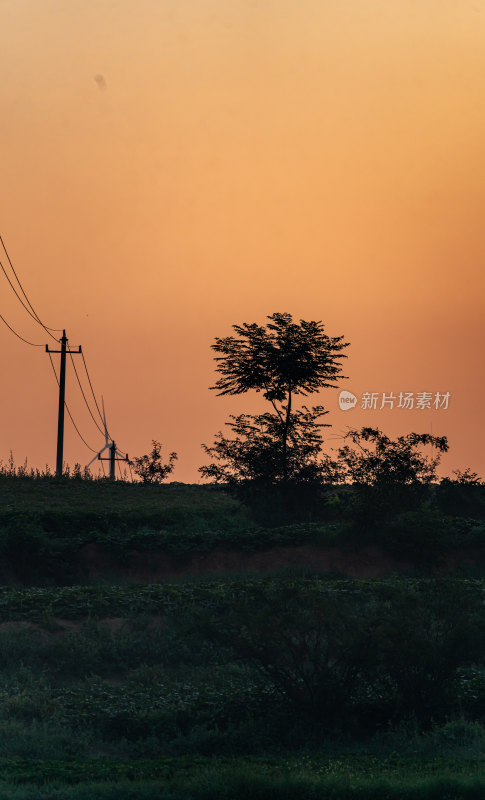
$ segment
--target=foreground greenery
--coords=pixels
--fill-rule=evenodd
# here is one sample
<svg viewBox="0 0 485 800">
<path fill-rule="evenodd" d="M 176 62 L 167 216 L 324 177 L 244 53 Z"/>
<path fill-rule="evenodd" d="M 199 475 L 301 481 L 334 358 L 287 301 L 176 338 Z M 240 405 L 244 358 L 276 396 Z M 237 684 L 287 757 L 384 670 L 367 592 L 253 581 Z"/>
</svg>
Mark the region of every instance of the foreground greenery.
<svg viewBox="0 0 485 800">
<path fill-rule="evenodd" d="M 375 545 L 392 557 L 409 563 L 416 574 L 429 574 L 465 550 L 475 549 L 474 566 L 469 574 L 482 574 L 480 553 L 485 553 L 485 485 L 464 485 L 450 481 L 430 486 L 407 486 L 394 489 L 369 487 L 325 487 L 315 492 L 269 492 L 235 496 L 215 486 L 185 486 L 177 484 L 161 486 L 47 478 L 36 479 L 0 474 L 0 580 L 5 584 L 49 585 L 87 582 L 87 569 L 82 557 L 82 547 L 94 543 L 109 556 L 112 574 L 122 576 L 133 552 L 159 552 L 181 559 L 218 550 L 249 552 L 308 544 L 317 547 L 357 548 Z"/>
<path fill-rule="evenodd" d="M 482 798 L 485 785 L 481 762 L 471 759 L 455 760 L 442 757 L 431 759 L 411 757 L 398 759 L 394 756 L 353 756 L 336 757 L 308 756 L 224 759 L 203 759 L 199 757 L 111 763 L 107 760 L 34 762 L 28 761 L 4 764 L 0 781 L 0 790 L 5 798 L 112 798 L 118 797 L 177 800 L 181 798 L 286 798 L 290 799 L 353 798 L 421 798 Z"/>
<path fill-rule="evenodd" d="M 0 753 L 5 757 L 62 753 L 102 751 L 134 757 L 196 753 L 233 755 L 321 748 L 331 737 L 366 740 L 389 728 L 414 725 L 424 733 L 455 718 L 463 721 L 454 734 L 481 738 L 485 695 L 485 581 L 455 579 L 415 580 L 395 579 L 367 581 L 276 578 L 208 581 L 193 584 L 111 587 L 76 587 L 3 591 L 0 639 Z"/>
<path fill-rule="evenodd" d="M 170 485 L 159 487 L 76 480 L 37 479 L 0 475 L 0 556 L 6 577 L 0 590 L 0 798 L 151 798 L 401 798 L 476 798 L 485 796 L 485 579 L 481 579 L 480 554 L 484 539 L 484 487 L 452 484 L 428 487 L 418 498 L 411 492 L 369 494 L 329 488 L 301 514 L 293 503 L 282 523 L 280 496 L 269 497 L 263 521 L 258 496 L 245 502 L 216 487 Z M 134 551 L 167 552 L 178 558 L 216 549 L 255 550 L 305 544 L 348 548 L 370 543 L 410 561 L 414 575 L 366 580 L 311 574 L 237 575 L 143 585 L 123 581 L 123 568 Z M 77 559 L 80 548 L 94 543 L 109 553 L 120 578 L 82 584 Z M 476 548 L 475 576 L 429 577 L 451 553 L 467 548 Z"/>
</svg>

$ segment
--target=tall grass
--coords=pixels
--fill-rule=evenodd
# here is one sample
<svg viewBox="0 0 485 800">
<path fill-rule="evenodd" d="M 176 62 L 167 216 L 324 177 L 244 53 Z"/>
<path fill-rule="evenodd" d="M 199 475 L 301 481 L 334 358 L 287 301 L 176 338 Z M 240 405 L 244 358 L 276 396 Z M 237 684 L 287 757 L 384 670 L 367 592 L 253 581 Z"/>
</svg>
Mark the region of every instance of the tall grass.
<svg viewBox="0 0 485 800">
<path fill-rule="evenodd" d="M 256 773 L 250 768 L 232 770 L 208 768 L 200 770 L 200 774 L 188 779 L 167 779 L 156 781 L 134 781 L 124 780 L 111 783 L 84 783 L 73 786 L 53 784 L 45 787 L 0 785 L 2 800 L 249 800 L 344 800 L 483 800 L 485 789 L 485 779 L 478 777 L 469 778 L 452 776 L 424 778 L 417 776 L 401 780 L 385 780 L 376 776 L 366 780 L 350 780 L 344 777 L 330 778 L 315 778 L 311 776 L 274 775 L 268 776 Z"/>
</svg>

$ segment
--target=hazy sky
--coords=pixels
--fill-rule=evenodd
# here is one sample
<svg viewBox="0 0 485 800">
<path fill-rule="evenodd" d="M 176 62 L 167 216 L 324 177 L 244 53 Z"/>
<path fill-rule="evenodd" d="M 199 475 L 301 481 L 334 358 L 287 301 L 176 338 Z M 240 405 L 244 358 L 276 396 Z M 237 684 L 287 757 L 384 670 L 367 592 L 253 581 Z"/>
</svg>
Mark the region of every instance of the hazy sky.
<svg viewBox="0 0 485 800">
<path fill-rule="evenodd" d="M 291 312 L 295 318 L 323 320 L 330 336 L 343 334 L 350 343 L 342 386 L 360 397 L 357 407 L 344 413 L 338 409 L 338 391 L 327 390 L 313 400 L 328 407 L 333 438 L 350 426 L 375 425 L 393 435 L 414 431 L 448 435 L 451 444 L 445 471 L 470 466 L 484 475 L 484 350 L 485 0 L 147 0 L 0 0 L 0 57 L 2 112 L 0 131 L 0 231 L 32 303 L 47 325 L 66 329 L 72 346 L 83 345 L 96 392 L 104 395 L 110 426 L 121 447 L 132 455 L 147 452 L 153 438 L 180 454 L 173 480 L 197 481 L 197 467 L 206 461 L 199 444 L 211 442 L 230 414 L 262 408 L 256 395 L 221 399 L 207 388 L 214 382 L 211 342 L 242 321 L 262 323 L 273 312 Z M 55 465 L 57 390 L 46 352 L 23 344 L 1 324 L 0 457 Z M 362 392 L 451 392 L 448 409 L 415 410 L 359 408 Z M 0 274 L 0 314 L 32 343 L 47 343 L 44 332 L 28 318 Z M 82 434 L 95 450 L 103 443 L 85 407 L 68 365 L 68 401 Z M 67 422 L 64 458 L 84 464 L 92 457 Z"/>
</svg>

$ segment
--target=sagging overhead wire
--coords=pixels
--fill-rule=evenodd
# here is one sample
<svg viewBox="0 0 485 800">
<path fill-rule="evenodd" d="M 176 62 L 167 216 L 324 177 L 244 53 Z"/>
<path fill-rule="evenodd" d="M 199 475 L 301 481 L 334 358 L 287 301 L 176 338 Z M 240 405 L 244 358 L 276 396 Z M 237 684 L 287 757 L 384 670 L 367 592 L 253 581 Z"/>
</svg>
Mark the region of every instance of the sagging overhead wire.
<svg viewBox="0 0 485 800">
<path fill-rule="evenodd" d="M 128 453 L 117 447 L 118 454 L 119 453 L 123 458 L 127 459 L 128 457 Z"/>
<path fill-rule="evenodd" d="M 90 377 L 86 362 L 84 355 L 84 352 L 81 352 L 82 358 L 84 365 L 85 370 L 88 380 L 92 395 L 100 418 L 104 426 L 105 421 L 98 404 L 94 391 Z"/>
<path fill-rule="evenodd" d="M 86 406 L 99 432 L 104 435 L 104 431 L 99 425 L 95 417 L 94 416 L 83 389 L 72 354 L 71 350 L 68 350 L 69 356 L 70 354 L 71 361 L 78 384 L 83 398 Z"/>
<path fill-rule="evenodd" d="M 84 350 L 81 353 L 84 366 L 86 374 L 97 411 L 102 422 L 104 427 L 106 425 L 106 431 L 110 439 L 113 440 L 111 436 L 107 427 L 105 419 L 99 407 L 93 387 L 84 354 Z M 126 458 L 129 455 L 124 451 L 117 448 L 119 453 Z M 104 433 L 104 429 L 100 432 Z"/>
<path fill-rule="evenodd" d="M 71 413 L 68 405 L 65 400 L 64 404 L 73 426 L 77 433 L 79 437 L 84 444 L 91 452 L 96 453 L 96 452 L 86 441 L 81 434 L 75 423 Z M 53 361 L 50 352 L 48 352 L 49 358 L 51 365 L 56 381 L 59 387 L 59 379 L 57 375 Z"/>
<path fill-rule="evenodd" d="M 11 260 L 3 240 L 0 234 L 0 242 L 7 258 L 9 264 L 25 299 L 26 303 L 22 300 L 6 271 L 3 264 L 0 259 L 0 266 L 10 286 L 21 304 L 28 314 L 47 332 L 49 336 L 56 341 L 58 341 L 51 331 L 61 331 L 62 329 L 51 328 L 45 325 L 40 318 L 31 304 L 19 278 Z"/>
<path fill-rule="evenodd" d="M 17 298 L 25 310 L 34 321 L 44 327 L 33 313 L 29 309 L 23 301 L 9 277 L 1 260 L 0 261 L 0 266 L 9 284 Z M 45 329 L 48 334 L 52 338 L 56 341 L 58 341 L 50 332 L 49 330 Z"/>
<path fill-rule="evenodd" d="M 44 344 L 41 344 L 33 343 L 27 340 L 15 331 L 0 313 L 0 318 L 4 323 L 9 330 L 18 338 L 29 345 L 39 347 L 44 347 Z"/>
<path fill-rule="evenodd" d="M 40 325 L 43 329 L 56 343 L 60 340 L 50 332 L 62 332 L 63 329 L 56 329 L 45 325 L 33 307 L 24 289 L 7 250 L 2 236 L 0 234 L 0 243 L 25 301 L 21 297 L 0 258 L 0 267 L 11 288 L 19 302 L 32 319 Z M 82 385 L 71 351 L 68 348 L 77 381 L 85 403 L 97 429 L 102 434 L 106 433 L 112 439 L 107 429 L 105 418 L 100 409 L 94 390 L 85 358 L 82 352 L 82 356 L 84 367 L 96 409 L 103 427 L 102 429 L 96 419 L 90 406 Z M 44 347 L 44 344 L 33 343 L 22 336 L 8 323 L 0 313 L 0 319 L 15 336 L 23 342 L 31 346 Z M 66 401 L 65 406 L 74 428 L 82 442 L 92 453 L 96 452 L 86 441 L 80 432 L 73 418 Z M 50 353 L 49 358 L 58 386 L 59 380 Z M 117 450 L 121 455 L 127 458 L 127 453 L 121 450 Z"/>
</svg>

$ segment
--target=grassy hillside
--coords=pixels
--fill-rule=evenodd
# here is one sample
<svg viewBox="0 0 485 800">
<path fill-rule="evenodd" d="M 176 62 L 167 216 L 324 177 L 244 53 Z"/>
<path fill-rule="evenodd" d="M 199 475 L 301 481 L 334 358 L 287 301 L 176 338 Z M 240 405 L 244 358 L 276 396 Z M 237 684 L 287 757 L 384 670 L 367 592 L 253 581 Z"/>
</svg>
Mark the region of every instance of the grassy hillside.
<svg viewBox="0 0 485 800">
<path fill-rule="evenodd" d="M 479 577 L 427 577 L 449 552 L 471 546 L 478 552 L 473 571 L 479 576 L 483 524 L 481 496 L 464 493 L 462 514 L 456 497 L 427 497 L 418 509 L 401 509 L 368 522 L 349 491 L 323 496 L 309 519 L 294 514 L 282 525 L 262 524 L 259 506 L 244 505 L 222 490 L 205 486 L 146 486 L 76 481 L 34 480 L 3 476 L 0 480 L 0 547 L 4 584 L 0 589 L 0 796 L 7 798 L 235 798 L 250 797 L 307 798 L 463 798 L 484 797 L 485 691 L 485 582 Z M 251 552 L 334 547 L 350 553 L 366 542 L 414 560 L 413 576 L 394 576 L 364 581 L 307 570 L 306 575 L 278 570 L 269 575 L 220 573 L 209 578 L 167 580 L 157 583 L 127 582 L 127 565 L 143 551 L 150 560 L 168 552 L 182 564 L 220 550 Z M 83 586 L 78 553 L 93 545 L 108 555 L 106 570 Z M 281 523 L 281 508 L 273 519 Z"/>
<path fill-rule="evenodd" d="M 4 475 L 0 477 L 0 579 L 5 585 L 48 585 L 80 583 L 105 576 L 110 580 L 155 579 L 218 571 L 263 571 L 297 565 L 318 571 L 368 575 L 397 571 L 410 574 L 429 574 L 461 568 L 462 574 L 481 575 L 485 566 L 485 486 L 434 486 L 417 502 L 411 490 L 392 499 L 380 496 L 360 496 L 347 487 L 325 491 L 315 497 L 304 496 L 289 504 L 284 496 L 256 497 L 245 503 L 218 487 L 174 484 L 160 486 L 76 480 L 32 479 Z M 240 553 L 241 558 L 206 558 L 217 553 Z M 265 560 L 242 556 L 269 551 Z M 363 568 L 348 563 L 350 557 L 366 562 Z M 384 556 L 378 569 L 379 553 Z M 326 549 L 327 558 L 318 554 Z"/>
<path fill-rule="evenodd" d="M 180 484 L 150 485 L 104 481 L 40 479 L 0 476 L 0 519 L 5 520 L 11 515 L 27 514 L 55 530 L 56 523 L 69 524 L 84 531 L 83 527 L 93 521 L 96 525 L 125 524 L 147 525 L 151 523 L 171 526 L 180 525 L 184 528 L 210 524 L 225 525 L 243 525 L 247 523 L 248 510 L 218 487 Z"/>
</svg>

